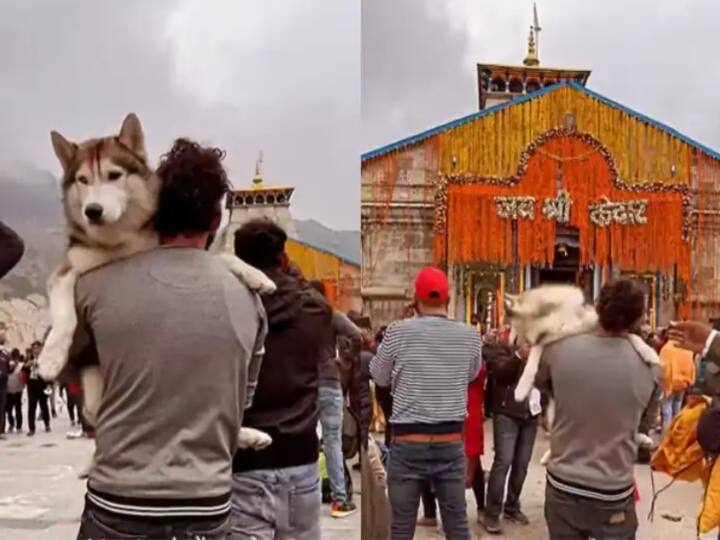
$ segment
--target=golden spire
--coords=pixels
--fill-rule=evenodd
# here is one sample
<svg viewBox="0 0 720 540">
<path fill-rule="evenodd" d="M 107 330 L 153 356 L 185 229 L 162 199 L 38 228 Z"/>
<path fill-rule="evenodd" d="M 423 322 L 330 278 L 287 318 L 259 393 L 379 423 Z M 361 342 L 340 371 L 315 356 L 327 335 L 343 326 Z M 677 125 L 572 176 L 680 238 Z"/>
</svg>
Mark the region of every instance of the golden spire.
<svg viewBox="0 0 720 540">
<path fill-rule="evenodd" d="M 524 59 L 523 64 L 526 66 L 538 66 L 540 62 L 537 55 L 535 39 L 535 28 L 531 25 L 528 41 L 528 53 L 526 58 Z"/>
<path fill-rule="evenodd" d="M 260 150 L 258 160 L 256 160 L 255 173 L 253 180 L 253 185 L 258 188 L 263 182 L 261 171 L 261 167 L 263 159 L 262 151 Z"/>
</svg>

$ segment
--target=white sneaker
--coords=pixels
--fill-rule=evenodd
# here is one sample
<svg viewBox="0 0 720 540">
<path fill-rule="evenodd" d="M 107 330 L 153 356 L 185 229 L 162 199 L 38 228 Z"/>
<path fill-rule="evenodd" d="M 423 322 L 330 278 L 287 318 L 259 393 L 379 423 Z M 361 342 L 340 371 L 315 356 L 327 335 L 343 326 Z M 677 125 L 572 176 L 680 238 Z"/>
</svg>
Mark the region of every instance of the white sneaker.
<svg viewBox="0 0 720 540">
<path fill-rule="evenodd" d="M 84 436 L 82 429 L 74 429 L 76 430 L 71 430 L 67 433 L 66 438 L 69 439 L 76 439 L 83 438 Z"/>
</svg>

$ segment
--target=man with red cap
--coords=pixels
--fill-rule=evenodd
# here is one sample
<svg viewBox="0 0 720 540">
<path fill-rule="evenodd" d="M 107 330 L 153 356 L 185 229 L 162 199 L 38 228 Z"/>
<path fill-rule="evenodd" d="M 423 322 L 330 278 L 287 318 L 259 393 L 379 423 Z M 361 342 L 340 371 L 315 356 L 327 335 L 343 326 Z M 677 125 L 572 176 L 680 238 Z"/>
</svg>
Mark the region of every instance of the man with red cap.
<svg viewBox="0 0 720 540">
<path fill-rule="evenodd" d="M 448 319 L 449 284 L 446 274 L 437 268 L 427 267 L 419 271 L 415 282 L 414 307 L 417 316 L 395 322 L 388 327 L 381 345 L 370 366 L 372 376 L 378 386 L 392 386 L 393 408 L 390 420 L 393 433 L 388 470 L 388 488 L 392 511 L 392 540 L 413 539 L 422 487 L 428 481 L 432 482 L 439 504 L 445 536 L 454 540 L 470 539 L 465 504 L 465 459 L 462 434 L 466 411 L 468 384 L 477 377 L 481 364 L 481 337 L 471 326 Z"/>
</svg>

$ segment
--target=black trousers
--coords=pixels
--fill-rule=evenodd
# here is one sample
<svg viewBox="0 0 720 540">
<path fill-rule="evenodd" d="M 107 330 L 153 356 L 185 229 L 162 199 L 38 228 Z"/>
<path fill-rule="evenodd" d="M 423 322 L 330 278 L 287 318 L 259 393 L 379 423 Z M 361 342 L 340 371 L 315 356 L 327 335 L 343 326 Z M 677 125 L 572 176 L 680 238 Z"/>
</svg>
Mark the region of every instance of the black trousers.
<svg viewBox="0 0 720 540">
<path fill-rule="evenodd" d="M 29 404 L 28 405 L 28 423 L 30 432 L 36 432 L 36 418 L 38 404 L 40 407 L 42 418 L 46 429 L 49 429 L 50 425 L 50 414 L 48 400 L 48 396 L 44 393 L 44 389 L 28 389 Z"/>
<path fill-rule="evenodd" d="M 17 430 L 22 430 L 23 419 L 22 408 L 22 392 L 16 393 L 8 393 L 5 410 L 10 429 L 17 428 Z"/>
<path fill-rule="evenodd" d="M 69 416 L 72 423 L 76 423 L 76 416 L 78 421 L 80 421 L 81 417 L 80 407 L 79 402 L 80 401 L 78 397 L 70 394 L 66 391 L 67 404 L 67 408 Z"/>
</svg>

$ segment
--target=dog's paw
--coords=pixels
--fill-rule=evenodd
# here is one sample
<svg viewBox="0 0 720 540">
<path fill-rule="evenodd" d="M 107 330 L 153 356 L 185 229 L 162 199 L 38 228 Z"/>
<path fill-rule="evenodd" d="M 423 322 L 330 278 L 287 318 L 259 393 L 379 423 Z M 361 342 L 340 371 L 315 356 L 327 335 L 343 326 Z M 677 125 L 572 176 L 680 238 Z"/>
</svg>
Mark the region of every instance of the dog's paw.
<svg viewBox="0 0 720 540">
<path fill-rule="evenodd" d="M 273 294 L 277 289 L 276 284 L 263 273 L 263 272 L 252 267 L 248 267 L 241 276 L 239 276 L 250 289 L 260 294 Z"/>
<path fill-rule="evenodd" d="M 229 268 L 231 272 L 252 290 L 260 294 L 270 294 L 276 291 L 277 287 L 274 282 L 267 277 L 263 272 L 254 267 L 249 265 L 240 259 L 229 253 L 224 253 L 219 256 Z"/>
<path fill-rule="evenodd" d="M 238 447 L 241 449 L 261 450 L 269 446 L 272 442 L 272 438 L 267 434 L 261 431 L 251 428 L 241 428 L 238 438 Z"/>
<path fill-rule="evenodd" d="M 550 458 L 550 450 L 547 450 L 543 455 L 541 458 L 540 462 L 543 467 L 546 467 L 549 462 Z"/>
<path fill-rule="evenodd" d="M 45 347 L 42 351 L 38 359 L 38 374 L 40 378 L 47 382 L 54 381 L 67 364 L 67 356 L 64 351 L 49 347 Z"/>
<path fill-rule="evenodd" d="M 641 433 L 637 433 L 635 436 L 635 440 L 637 444 L 641 447 L 649 448 L 653 446 L 654 442 L 652 438 L 645 434 Z"/>
<path fill-rule="evenodd" d="M 83 467 L 83 468 L 79 470 L 78 475 L 77 475 L 79 479 L 87 479 L 89 476 L 94 464 L 94 459 L 90 461 Z"/>
</svg>

